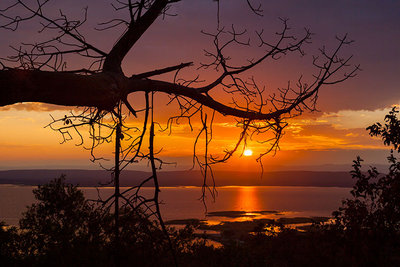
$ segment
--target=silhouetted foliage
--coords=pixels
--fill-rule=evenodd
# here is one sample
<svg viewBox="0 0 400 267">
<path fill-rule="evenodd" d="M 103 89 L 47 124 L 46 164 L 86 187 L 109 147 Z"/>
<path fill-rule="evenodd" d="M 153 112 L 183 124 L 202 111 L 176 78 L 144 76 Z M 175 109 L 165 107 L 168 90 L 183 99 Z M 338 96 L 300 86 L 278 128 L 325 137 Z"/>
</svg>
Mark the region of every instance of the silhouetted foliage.
<svg viewBox="0 0 400 267">
<path fill-rule="evenodd" d="M 20 221 L 21 239 L 21 248 L 25 258 L 31 258 L 30 261 L 35 262 L 39 265 L 51 262 L 58 265 L 65 266 L 69 265 L 74 262 L 80 262 L 85 259 L 89 260 L 94 263 L 103 261 L 103 253 L 97 253 L 93 256 L 93 251 L 100 252 L 108 237 L 105 234 L 102 225 L 107 222 L 107 215 L 99 208 L 97 208 L 88 202 L 81 191 L 74 185 L 64 183 L 64 176 L 54 180 L 47 184 L 41 185 L 33 191 L 35 198 L 38 202 L 31 205 L 25 213 Z"/>
<path fill-rule="evenodd" d="M 354 162 L 352 174 L 353 178 L 357 180 L 355 185 L 351 193 L 354 198 L 345 200 L 342 207 L 338 211 L 334 213 L 337 222 L 344 227 L 346 231 L 365 231 L 383 234 L 390 236 L 399 232 L 400 228 L 400 164 L 392 153 L 388 159 L 391 164 L 389 170 L 389 174 L 380 174 L 375 167 L 371 167 L 366 174 L 361 171 L 361 165 L 362 159 L 358 158 Z"/>
<path fill-rule="evenodd" d="M 398 151 L 400 142 L 400 122 L 397 116 L 398 110 L 394 107 L 385 118 L 385 126 L 378 122 L 367 128 L 371 136 L 377 136 L 382 138 L 384 144 L 392 147 L 388 161 L 390 164 L 387 174 L 379 173 L 376 167 L 371 167 L 366 173 L 361 170 L 363 160 L 359 156 L 354 162 L 351 174 L 353 178 L 356 182 L 351 191 L 353 198 L 344 200 L 341 207 L 333 213 L 335 219 L 335 223 L 332 227 L 339 231 L 343 238 L 343 242 L 347 248 L 351 252 L 354 259 L 357 259 L 356 263 L 374 266 L 395 266 L 400 264 L 400 164 L 393 153 L 393 149 Z"/>
<path fill-rule="evenodd" d="M 385 145 L 392 145 L 391 153 L 388 159 L 390 166 L 387 174 L 380 174 L 376 168 L 371 166 L 367 173 L 361 172 L 361 162 L 363 161 L 359 156 L 354 162 L 351 173 L 356 182 L 351 193 L 354 199 L 348 199 L 343 202 L 343 206 L 334 214 L 338 224 L 342 225 L 346 231 L 370 231 L 391 236 L 398 234 L 400 229 L 400 165 L 393 153 L 393 149 L 398 150 L 400 142 L 400 122 L 397 116 L 398 110 L 394 107 L 385 118 L 386 123 L 383 125 L 378 122 L 367 128 L 372 136 L 377 136 L 381 137 Z"/>
<path fill-rule="evenodd" d="M 397 107 L 393 107 L 391 111 L 385 117 L 385 126 L 378 122 L 366 128 L 371 136 L 377 136 L 381 137 L 385 145 L 389 146 L 392 145 L 394 149 L 400 152 L 400 122 L 397 117 L 398 111 Z"/>
<path fill-rule="evenodd" d="M 18 234 L 17 229 L 16 227 L 8 227 L 4 222 L 0 221 L 0 263 L 5 266 L 12 265 L 16 264 L 19 260 L 19 253 L 18 249 L 19 245 L 19 238 Z"/>
</svg>

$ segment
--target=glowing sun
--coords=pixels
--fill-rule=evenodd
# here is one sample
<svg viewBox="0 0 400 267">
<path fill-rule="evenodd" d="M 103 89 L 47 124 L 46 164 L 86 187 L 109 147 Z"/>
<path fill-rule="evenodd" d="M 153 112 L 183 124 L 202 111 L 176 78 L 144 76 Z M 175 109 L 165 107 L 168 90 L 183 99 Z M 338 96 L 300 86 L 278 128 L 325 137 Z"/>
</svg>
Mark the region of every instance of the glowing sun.
<svg viewBox="0 0 400 267">
<path fill-rule="evenodd" d="M 244 156 L 252 156 L 253 152 L 252 150 L 248 149 L 246 149 L 243 153 Z"/>
</svg>

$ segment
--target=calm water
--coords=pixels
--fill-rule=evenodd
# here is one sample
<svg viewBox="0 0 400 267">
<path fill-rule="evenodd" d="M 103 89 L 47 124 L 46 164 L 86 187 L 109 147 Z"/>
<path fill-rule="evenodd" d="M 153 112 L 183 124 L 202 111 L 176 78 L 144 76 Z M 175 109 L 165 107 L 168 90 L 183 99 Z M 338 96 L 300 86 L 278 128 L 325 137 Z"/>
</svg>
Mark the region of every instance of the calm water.
<svg viewBox="0 0 400 267">
<path fill-rule="evenodd" d="M 274 186 L 252 187 L 238 187 L 217 187 L 218 195 L 214 202 L 211 197 L 207 197 L 207 211 L 252 211 L 275 210 L 283 212 L 284 216 L 288 217 L 307 216 L 330 216 L 332 211 L 339 207 L 343 198 L 350 197 L 350 188 L 320 187 L 282 187 Z M 169 187 L 161 189 L 160 197 L 163 203 L 161 207 L 161 210 L 165 220 L 194 218 L 205 219 L 205 209 L 202 203 L 199 199 L 201 195 L 201 188 L 195 187 Z M 17 225 L 22 212 L 34 201 L 32 191 L 35 187 L 27 186 L 5 185 L 0 185 L 0 219 L 11 225 Z M 87 187 L 82 189 L 88 199 L 97 199 L 97 188 Z M 101 190 L 103 197 L 112 194 L 113 188 L 103 188 Z M 227 220 L 227 218 L 212 217 L 207 219 L 211 222 L 217 222 L 223 220 Z M 151 188 L 144 188 L 144 194 L 150 196 L 153 192 Z M 247 218 L 239 218 L 243 220 Z"/>
</svg>

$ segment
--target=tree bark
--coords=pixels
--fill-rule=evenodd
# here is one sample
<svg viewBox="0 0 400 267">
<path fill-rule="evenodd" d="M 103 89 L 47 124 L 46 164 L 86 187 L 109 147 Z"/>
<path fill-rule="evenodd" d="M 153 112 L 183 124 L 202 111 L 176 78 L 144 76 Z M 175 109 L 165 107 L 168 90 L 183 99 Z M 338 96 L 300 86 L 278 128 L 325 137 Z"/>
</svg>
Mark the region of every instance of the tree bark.
<svg viewBox="0 0 400 267">
<path fill-rule="evenodd" d="M 58 72 L 50 72 L 34 70 L 24 70 L 10 69 L 0 71 L 0 106 L 4 106 L 22 102 L 39 102 L 67 106 L 77 106 L 96 107 L 100 109 L 111 110 L 119 100 L 126 96 L 127 92 L 126 83 L 123 76 L 104 73 L 86 75 Z"/>
</svg>

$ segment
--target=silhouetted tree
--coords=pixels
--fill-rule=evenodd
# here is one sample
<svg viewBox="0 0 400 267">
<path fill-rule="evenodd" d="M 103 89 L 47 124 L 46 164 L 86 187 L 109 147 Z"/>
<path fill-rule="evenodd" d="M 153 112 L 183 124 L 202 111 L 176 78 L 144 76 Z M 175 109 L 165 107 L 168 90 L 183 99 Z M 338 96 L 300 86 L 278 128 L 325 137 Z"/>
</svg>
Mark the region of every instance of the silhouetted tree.
<svg viewBox="0 0 400 267">
<path fill-rule="evenodd" d="M 371 167 L 367 173 L 361 172 L 361 165 L 362 159 L 358 158 L 354 162 L 352 175 L 356 182 L 351 193 L 354 199 L 348 199 L 343 202 L 343 206 L 338 211 L 334 213 L 336 220 L 348 231 L 374 232 L 390 236 L 397 235 L 400 229 L 400 164 L 392 154 L 388 159 L 390 166 L 387 174 L 380 174 L 375 167 Z"/>
<path fill-rule="evenodd" d="M 31 205 L 24 214 L 20 221 L 19 226 L 21 233 L 21 243 L 20 247 L 23 252 L 26 259 L 38 265 L 52 263 L 56 265 L 69 266 L 75 262 L 79 263 L 89 260 L 94 263 L 98 262 L 107 261 L 105 248 L 106 240 L 112 236 L 105 235 L 103 226 L 107 221 L 107 214 L 100 209 L 92 205 L 84 198 L 83 193 L 75 185 L 63 183 L 66 178 L 62 177 L 40 186 L 32 191 L 37 202 Z"/>
<path fill-rule="evenodd" d="M 340 83 L 356 75 L 358 67 L 350 64 L 351 56 L 343 57 L 339 54 L 343 47 L 351 43 L 347 36 L 337 37 L 337 46 L 331 50 L 324 47 L 320 49 L 320 55 L 313 57 L 314 72 L 310 81 L 303 81 L 302 75 L 294 85 L 289 83 L 287 87 L 270 92 L 259 86 L 254 78 L 244 78 L 245 73 L 268 60 L 275 60 L 290 53 L 304 54 L 303 46 L 310 42 L 312 34 L 307 28 L 299 38 L 292 34 L 287 20 L 282 20 L 282 29 L 276 32 L 274 41 L 268 41 L 260 30 L 253 36 L 259 44 L 260 56 L 238 63 L 232 59 L 236 55 L 228 55 L 230 50 L 251 47 L 250 38 L 247 31 L 238 31 L 233 25 L 229 29 L 220 24 L 219 13 L 220 1 L 210 1 L 210 5 L 217 2 L 217 21 L 215 31 L 203 33 L 210 37 L 214 48 L 204 52 L 208 62 L 198 64 L 198 68 L 215 70 L 215 80 L 201 81 L 199 77 L 187 78 L 180 76 L 179 70 L 192 66 L 193 62 L 174 63 L 169 66 L 134 74 L 123 72 L 122 62 L 144 34 L 159 17 L 168 16 L 169 7 L 183 1 L 177 0 L 118 0 L 113 4 L 116 18 L 99 24 L 100 30 L 112 30 L 122 33 L 116 40 L 104 39 L 114 45 L 106 52 L 85 38 L 82 32 L 87 18 L 86 8 L 81 19 L 71 19 L 61 11 L 55 17 L 47 8 L 48 0 L 29 1 L 13 0 L 0 10 L 0 29 L 16 31 L 24 23 L 38 22 L 40 26 L 39 33 L 46 33 L 49 38 L 43 41 L 23 45 L 14 49 L 16 53 L 0 60 L 0 107 L 20 102 L 38 102 L 69 106 L 85 107 L 81 113 L 73 112 L 50 123 L 49 127 L 61 133 L 65 141 L 72 138 L 71 132 L 76 132 L 84 143 L 80 130 L 84 125 L 89 129 L 91 154 L 94 160 L 102 160 L 95 157 L 93 150 L 102 143 L 115 141 L 115 153 L 114 164 L 111 168 L 115 190 L 113 197 L 100 201 L 105 205 L 114 205 L 116 243 L 119 244 L 119 206 L 128 205 L 133 209 L 140 208 L 158 216 L 165 233 L 165 227 L 162 222 L 158 202 L 159 189 L 156 171 L 164 163 L 154 152 L 153 140 L 155 133 L 154 93 L 163 93 L 170 96 L 170 102 L 177 104 L 178 116 L 171 115 L 168 121 L 167 129 L 186 120 L 191 128 L 191 121 L 195 118 L 201 121 L 201 127 L 195 140 L 193 162 L 202 170 L 204 178 L 203 195 L 213 175 L 211 165 L 228 160 L 250 137 L 259 136 L 266 149 L 258 157 L 259 161 L 266 154 L 279 148 L 279 141 L 287 124 L 287 119 L 315 109 L 319 89 L 324 86 Z M 215 113 L 235 117 L 241 132 L 233 149 L 226 150 L 222 156 L 213 156 L 207 149 L 212 139 L 212 130 Z M 141 160 L 149 160 L 152 171 L 151 177 L 144 178 L 141 184 L 123 192 L 119 190 L 119 175 L 121 170 Z M 82 57 L 90 62 L 89 66 L 71 70 L 66 67 L 72 56 Z M 139 191 L 142 186 L 152 181 L 155 188 L 153 198 L 144 198 Z M 135 94 L 136 99 L 142 98 L 145 105 L 144 109 L 135 109 L 127 98 L 131 94 Z M 126 122 L 128 115 L 136 116 L 144 122 L 141 128 L 131 127 Z M 255 15 L 261 15 L 262 7 L 247 0 L 248 5 Z M 201 136 L 204 140 L 204 157 L 199 157 L 197 150 Z M 176 72 L 170 81 L 153 78 L 158 75 Z M 150 145 L 149 151 L 143 144 L 147 138 Z M 157 60 L 150 56 L 149 61 Z"/>
<path fill-rule="evenodd" d="M 399 254 L 400 252 L 400 163 L 396 158 L 393 150 L 399 150 L 400 130 L 400 122 L 397 116 L 398 112 L 396 106 L 385 117 L 385 121 L 384 125 L 378 122 L 366 128 L 371 136 L 376 136 L 381 137 L 385 145 L 392 146 L 388 161 L 390 165 L 387 173 L 379 173 L 376 167 L 371 167 L 366 173 L 361 170 L 363 160 L 359 157 L 354 161 L 353 168 L 351 172 L 352 176 L 356 181 L 351 192 L 353 198 L 344 200 L 341 207 L 333 213 L 335 222 L 330 229 L 334 231 L 342 238 L 341 246 L 345 247 L 344 251 L 347 258 L 353 259 L 353 264 L 357 265 L 386 266 L 397 266 L 400 262 Z"/>
<path fill-rule="evenodd" d="M 367 128 L 371 136 L 376 136 L 381 137 L 385 145 L 392 146 L 388 161 L 390 164 L 387 174 L 379 173 L 376 167 L 371 167 L 366 173 L 361 170 L 361 165 L 362 159 L 359 157 L 354 161 L 352 175 L 356 182 L 351 193 L 354 199 L 348 199 L 343 202 L 343 206 L 338 211 L 334 213 L 337 222 L 341 225 L 348 231 L 372 231 L 390 236 L 398 235 L 400 228 L 400 164 L 394 154 L 394 150 L 399 150 L 400 130 L 400 122 L 397 116 L 399 111 L 394 107 L 385 118 L 385 124 L 375 123 Z"/>
<path fill-rule="evenodd" d="M 114 247 L 113 242 L 115 233 L 113 215 L 108 208 L 101 205 L 96 205 L 91 201 L 85 199 L 82 191 L 72 184 L 65 183 L 65 178 L 62 176 L 34 189 L 35 203 L 28 207 L 19 223 L 19 230 L 12 228 L 0 230 L 0 249 L 3 263 L 8 262 L 12 265 L 47 266 L 53 265 L 62 266 L 113 266 Z M 169 246 L 162 231 L 156 221 L 151 221 L 138 209 L 134 210 L 127 206 L 120 208 L 120 226 L 119 263 L 124 266 L 133 262 L 139 266 L 174 265 L 168 256 Z M 183 231 L 177 232 L 170 228 L 169 232 L 173 237 L 174 247 L 179 251 L 188 250 L 195 242 L 192 236 L 193 232 L 190 227 Z"/>
</svg>

